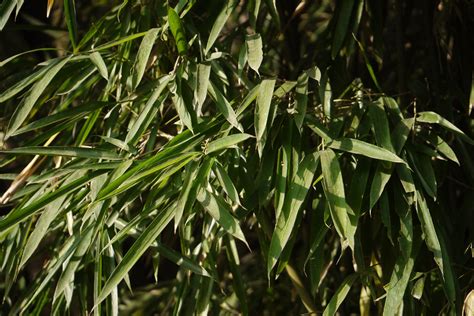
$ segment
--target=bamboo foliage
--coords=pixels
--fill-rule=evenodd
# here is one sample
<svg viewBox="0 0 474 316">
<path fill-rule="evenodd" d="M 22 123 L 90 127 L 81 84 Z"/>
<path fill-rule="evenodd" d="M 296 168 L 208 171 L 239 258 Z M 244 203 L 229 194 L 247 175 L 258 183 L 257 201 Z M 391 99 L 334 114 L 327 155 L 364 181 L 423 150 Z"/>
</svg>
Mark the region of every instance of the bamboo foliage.
<svg viewBox="0 0 474 316">
<path fill-rule="evenodd" d="M 471 157 L 473 141 L 466 129 L 458 128 L 451 120 L 420 105 L 422 112 L 383 92 L 384 77 L 379 78 L 365 40 L 367 24 L 377 22 L 372 1 L 300 2 L 289 15 L 284 1 L 180 1 L 117 1 L 102 8 L 103 15 L 84 16 L 77 1 L 66 1 L 59 5 L 48 2 L 48 10 L 61 10 L 69 43 L 65 51 L 38 50 L 4 59 L 0 64 L 2 121 L 1 178 L 7 184 L 0 211 L 0 286 L 5 314 L 88 313 L 113 315 L 133 313 L 158 314 L 280 313 L 324 313 L 399 314 L 460 313 L 472 279 L 472 257 L 466 251 L 472 241 L 449 237 L 458 227 L 472 238 L 467 217 L 474 179 Z M 317 37 L 295 49 L 290 34 L 294 22 L 304 27 L 313 22 L 323 31 L 314 30 Z M 21 8 L 23 1 L 4 1 L 0 6 L 0 28 L 8 32 L 8 18 Z M 343 84 L 338 72 L 356 61 L 366 70 L 367 79 L 351 78 Z M 450 187 L 451 197 L 443 191 L 450 176 L 446 169 L 464 170 L 469 184 Z M 369 303 L 358 303 L 366 295 Z"/>
</svg>

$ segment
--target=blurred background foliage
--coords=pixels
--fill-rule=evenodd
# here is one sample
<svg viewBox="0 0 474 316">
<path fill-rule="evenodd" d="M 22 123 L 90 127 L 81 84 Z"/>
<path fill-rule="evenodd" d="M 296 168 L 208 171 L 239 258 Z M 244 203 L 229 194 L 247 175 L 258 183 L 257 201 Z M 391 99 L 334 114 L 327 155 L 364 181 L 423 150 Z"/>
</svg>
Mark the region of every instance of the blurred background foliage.
<svg viewBox="0 0 474 316">
<path fill-rule="evenodd" d="M 0 141 L 1 150 L 0 291 L 3 298 L 1 314 L 109 314 L 113 315 L 252 314 L 272 315 L 309 313 L 379 315 L 421 315 L 469 313 L 474 281 L 474 237 L 473 92 L 474 2 L 466 0 L 349 0 L 345 1 L 303 0 L 57 1 L 3 0 L 0 5 Z"/>
</svg>

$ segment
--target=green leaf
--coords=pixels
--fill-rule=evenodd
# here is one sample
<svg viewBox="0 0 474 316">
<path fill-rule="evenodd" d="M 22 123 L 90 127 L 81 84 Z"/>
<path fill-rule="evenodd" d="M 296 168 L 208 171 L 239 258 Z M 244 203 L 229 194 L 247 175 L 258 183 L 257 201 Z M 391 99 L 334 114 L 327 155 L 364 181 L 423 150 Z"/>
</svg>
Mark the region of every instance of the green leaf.
<svg viewBox="0 0 474 316">
<path fill-rule="evenodd" d="M 353 211 L 347 203 L 346 200 L 342 174 L 338 160 L 335 154 L 332 150 L 328 149 L 320 153 L 323 178 L 323 187 L 326 198 L 328 200 L 330 209 L 331 216 L 337 232 L 342 239 L 343 248 L 348 245 L 352 249 L 354 249 L 354 237 L 357 226 L 357 219 Z"/>
<path fill-rule="evenodd" d="M 105 102 L 95 102 L 66 110 L 50 115 L 33 122 L 20 128 L 11 135 L 12 136 L 18 135 L 24 133 L 48 126 L 57 123 L 65 121 L 76 121 L 81 119 L 89 113 L 109 105 L 109 103 Z"/>
<path fill-rule="evenodd" d="M 319 94 L 320 98 L 323 108 L 324 115 L 329 118 L 331 117 L 332 107 L 332 90 L 329 78 L 329 74 L 326 70 L 321 78 L 319 86 Z"/>
<path fill-rule="evenodd" d="M 333 42 L 331 48 L 331 55 L 332 59 L 335 59 L 341 49 L 348 32 L 351 19 L 352 11 L 355 1 L 353 0 L 348 0 L 338 3 L 338 7 L 337 21 L 335 30 L 333 38 Z"/>
<path fill-rule="evenodd" d="M 263 80 L 260 85 L 257 98 L 255 112 L 255 122 L 254 122 L 257 141 L 257 146 L 260 157 L 262 156 L 263 148 L 265 145 L 267 126 L 271 110 L 271 104 L 274 87 L 276 81 L 272 79 L 273 80 Z"/>
<path fill-rule="evenodd" d="M 193 131 L 193 122 L 192 115 L 189 111 L 185 103 L 182 93 L 181 85 L 181 81 L 179 77 L 179 79 L 170 82 L 172 94 L 172 100 L 179 117 L 183 125 L 187 127 L 189 130 Z"/>
<path fill-rule="evenodd" d="M 161 243 L 157 243 L 157 249 L 158 253 L 164 257 L 182 268 L 190 271 L 198 275 L 209 277 L 211 277 L 210 273 L 205 269 L 193 260 L 170 248 Z"/>
<path fill-rule="evenodd" d="M 365 156 L 371 158 L 386 161 L 405 164 L 407 163 L 402 159 L 393 153 L 385 149 L 363 141 L 355 139 L 347 138 L 343 138 L 341 139 L 332 141 L 327 145 L 331 148 Z"/>
<path fill-rule="evenodd" d="M 215 171 L 221 185 L 227 195 L 231 200 L 237 204 L 240 204 L 240 201 L 238 192 L 234 184 L 224 168 L 220 163 L 216 163 L 215 166 Z"/>
<path fill-rule="evenodd" d="M 431 161 L 429 157 L 423 154 L 419 154 L 408 151 L 408 154 L 411 159 L 414 169 L 416 174 L 420 180 L 425 190 L 432 198 L 436 199 L 437 191 L 437 182 L 433 167 Z"/>
<path fill-rule="evenodd" d="M 282 208 L 280 216 L 277 218 L 277 222 L 272 237 L 270 246 L 268 252 L 267 272 L 269 276 L 288 241 L 292 232 L 295 228 L 295 224 L 298 213 L 301 212 L 302 206 L 308 192 L 311 186 L 315 171 L 319 163 L 319 152 L 317 152 L 307 155 L 299 165 L 296 175 L 289 184 L 289 188 L 286 194 L 284 204 Z"/>
<path fill-rule="evenodd" d="M 407 212 L 407 215 L 401 218 L 402 227 L 408 228 L 400 230 L 400 236 L 399 240 L 400 244 L 414 244 L 408 252 L 408 256 L 402 255 L 397 256 L 397 259 L 391 275 L 390 282 L 386 287 L 387 296 L 386 296 L 383 313 L 384 316 L 393 315 L 398 315 L 398 312 L 403 303 L 403 298 L 411 276 L 418 251 L 420 243 L 418 238 L 414 243 L 414 241 L 411 212 Z"/>
<path fill-rule="evenodd" d="M 452 264 L 443 239 L 438 233 L 426 201 L 421 191 L 417 190 L 417 200 L 416 209 L 419 220 L 420 220 L 425 242 L 428 248 L 434 254 L 434 259 L 440 270 L 443 280 L 443 286 L 450 302 L 454 302 L 456 298 L 457 286 L 454 272 L 452 269 Z"/>
<path fill-rule="evenodd" d="M 384 107 L 381 99 L 378 99 L 377 101 L 369 103 L 369 113 L 371 121 L 374 131 L 376 141 L 379 146 L 388 150 L 394 152 L 394 150 L 391 139 L 388 120 L 384 110 Z"/>
<path fill-rule="evenodd" d="M 75 0 L 64 0 L 64 14 L 69 35 L 70 40 L 72 45 L 74 49 L 74 51 L 76 50 L 77 36 L 77 26 L 76 15 Z"/>
<path fill-rule="evenodd" d="M 159 32 L 159 28 L 153 28 L 148 30 L 146 34 L 143 38 L 138 51 L 134 64 L 132 75 L 132 90 L 135 90 L 137 88 L 141 81 L 145 72 L 151 52 Z M 175 11 L 171 9 L 173 12 Z"/>
<path fill-rule="evenodd" d="M 209 143 L 206 148 L 206 153 L 208 154 L 225 149 L 232 147 L 235 147 L 235 145 L 249 138 L 253 137 L 252 135 L 243 133 L 237 133 L 239 134 L 234 134 L 220 138 Z"/>
<path fill-rule="evenodd" d="M 43 77 L 45 73 L 46 73 L 58 63 L 60 59 L 53 59 L 49 60 L 45 67 L 43 67 L 39 70 L 30 75 L 11 86 L 0 94 L 0 103 L 2 103 L 18 94 L 24 89 L 38 80 Z"/>
<path fill-rule="evenodd" d="M 283 209 L 287 188 L 287 183 L 292 178 L 291 171 L 291 143 L 292 135 L 293 131 L 290 124 L 288 132 L 283 135 L 282 147 L 279 150 L 277 160 L 276 173 L 275 194 L 274 192 L 275 218 L 278 219 L 282 209 Z"/>
<path fill-rule="evenodd" d="M 186 167 L 184 174 L 185 174 L 183 183 L 181 188 L 179 197 L 177 201 L 177 209 L 176 207 L 174 222 L 175 220 L 174 228 L 176 230 L 181 221 L 183 215 L 186 207 L 189 203 L 188 202 L 190 195 L 191 190 L 194 184 L 194 181 L 198 172 L 197 163 L 191 161 Z"/>
<path fill-rule="evenodd" d="M 163 181 L 167 177 L 178 171 L 182 168 L 193 159 L 200 154 L 196 152 L 189 152 L 187 153 L 183 153 L 177 156 L 167 160 L 154 166 L 153 167 L 125 178 L 119 177 L 118 181 L 122 180 L 122 182 L 119 182 L 117 187 L 110 191 L 109 191 L 112 187 L 116 185 L 116 182 L 113 182 L 113 186 L 110 185 L 102 189 L 99 195 L 99 200 L 107 199 L 119 194 L 131 188 L 137 184 L 142 182 L 148 176 L 157 174 L 160 171 L 164 169 L 169 167 L 165 173 L 161 176 L 159 180 Z"/>
<path fill-rule="evenodd" d="M 208 55 L 207 54 L 211 49 L 229 17 L 236 7 L 240 1 L 237 0 L 228 0 L 219 14 L 216 19 L 210 32 L 206 47 L 204 50 L 204 54 Z"/>
<path fill-rule="evenodd" d="M 201 110 L 207 95 L 210 74 L 211 70 L 211 66 L 208 64 L 201 64 L 203 63 L 197 65 L 197 88 L 195 92 L 195 99 L 196 105 L 195 110 L 198 117 L 202 116 L 202 110 Z"/>
<path fill-rule="evenodd" d="M 30 235 L 24 248 L 19 266 L 21 269 L 24 265 L 33 254 L 42 240 L 46 234 L 51 223 L 58 215 L 61 210 L 61 207 L 67 195 L 63 195 L 46 206 L 44 211 L 39 218 L 33 231 Z"/>
<path fill-rule="evenodd" d="M 453 149 L 449 146 L 447 142 L 443 140 L 440 136 L 436 135 L 433 140 L 433 144 L 436 148 L 436 150 L 442 154 L 444 156 L 454 162 L 455 162 L 459 167 L 460 163 Z"/>
<path fill-rule="evenodd" d="M 83 158 L 100 159 L 119 160 L 124 159 L 113 151 L 100 149 L 79 147 L 67 147 L 59 146 L 39 147 L 34 146 L 32 147 L 23 147 L 6 150 L 1 150 L 0 153 L 14 154 L 25 155 L 38 155 L 53 156 L 74 157 Z"/>
<path fill-rule="evenodd" d="M 382 195 L 385 187 L 390 179 L 393 170 L 392 166 L 386 167 L 382 163 L 378 163 L 376 170 L 373 177 L 370 191 L 370 195 L 369 210 L 373 209 L 376 203 Z"/>
<path fill-rule="evenodd" d="M 413 118 L 409 118 L 407 119 L 403 119 L 399 121 L 399 122 L 393 131 L 391 135 L 394 150 L 397 155 L 400 154 L 408 138 L 409 134 L 413 128 L 415 120 Z"/>
<path fill-rule="evenodd" d="M 296 101 L 295 108 L 296 112 L 294 116 L 295 122 L 299 130 L 301 130 L 304 119 L 306 112 L 308 100 L 308 71 L 304 71 L 298 78 L 296 89 Z"/>
<path fill-rule="evenodd" d="M 359 158 L 353 175 L 349 191 L 347 195 L 347 202 L 351 207 L 354 211 L 358 217 L 362 212 L 362 202 L 364 197 L 369 176 L 370 172 L 371 160 L 366 158 Z"/>
<path fill-rule="evenodd" d="M 174 214 L 175 205 L 171 205 L 166 208 L 157 214 L 153 220 L 129 249 L 123 258 L 107 280 L 97 298 L 95 305 L 96 306 L 103 301 L 122 280 L 147 249 L 151 246 L 156 239 L 172 219 Z"/>
<path fill-rule="evenodd" d="M 220 112 L 229 123 L 236 128 L 241 131 L 243 131 L 238 121 L 237 116 L 228 100 L 224 96 L 220 90 L 211 82 L 208 86 L 208 90 L 211 96 L 215 101 L 218 108 Z"/>
<path fill-rule="evenodd" d="M 420 112 L 416 118 L 416 121 L 426 123 L 433 124 L 437 124 L 454 133 L 460 137 L 464 141 L 474 146 L 474 141 L 470 138 L 462 131 L 449 121 L 444 118 L 435 112 L 428 111 L 426 112 Z"/>
<path fill-rule="evenodd" d="M 239 255 L 235 241 L 233 237 L 228 234 L 225 239 L 227 259 L 228 259 L 230 269 L 232 273 L 232 278 L 234 290 L 240 302 L 240 307 L 244 316 L 249 315 L 247 299 L 247 295 L 244 283 L 240 269 L 240 264 Z"/>
<path fill-rule="evenodd" d="M 74 275 L 81 262 L 83 257 L 86 253 L 92 241 L 92 238 L 94 234 L 94 230 L 90 229 L 83 232 L 80 237 L 80 241 L 72 257 L 67 263 L 67 265 L 63 271 L 57 283 L 53 298 L 53 302 L 57 300 L 58 296 L 67 290 L 68 287 L 73 287 Z"/>
<path fill-rule="evenodd" d="M 59 187 L 57 190 L 53 191 L 41 196 L 40 198 L 32 202 L 25 206 L 17 208 L 12 211 L 6 216 L 0 219 L 0 231 L 5 231 L 17 224 L 25 220 L 36 212 L 50 203 L 64 195 L 69 194 L 75 191 L 88 182 L 92 179 L 106 172 L 108 170 L 99 170 L 86 175 L 81 177 L 69 183 Z"/>
<path fill-rule="evenodd" d="M 71 58 L 73 56 L 69 56 L 61 60 L 58 60 L 57 63 L 52 64 L 48 70 L 44 74 L 40 80 L 32 87 L 30 92 L 21 104 L 16 110 L 10 123 L 6 136 L 6 138 L 10 137 L 22 124 L 25 120 L 40 96 L 51 81 L 55 76 Z"/>
<path fill-rule="evenodd" d="M 231 215 L 232 212 L 228 204 L 219 197 L 205 189 L 201 188 L 197 195 L 197 199 L 203 207 L 219 224 L 224 230 L 243 242 L 248 246 L 247 242 L 243 233 L 241 229 L 238 221 L 235 217 Z"/>
<path fill-rule="evenodd" d="M 358 276 L 357 274 L 352 274 L 345 278 L 341 285 L 340 285 L 338 289 L 331 299 L 329 303 L 326 307 L 323 313 L 323 316 L 335 315 L 339 307 L 345 299 L 351 288 Z"/>
<path fill-rule="evenodd" d="M 17 0 L 4 0 L 0 5 L 0 31 L 2 31 L 8 21 L 8 20 L 10 16 L 17 4 Z"/>
<path fill-rule="evenodd" d="M 175 40 L 175 41 L 178 51 L 179 54 L 182 55 L 186 54 L 188 49 L 187 44 L 188 44 L 185 36 L 184 29 L 182 25 L 180 17 L 174 9 L 170 7 L 168 7 L 168 20 L 171 32 Z"/>
<path fill-rule="evenodd" d="M 120 45 L 122 44 L 133 40 L 144 36 L 148 33 L 146 32 L 142 32 L 140 33 L 133 34 L 126 36 L 125 36 L 117 40 L 109 42 L 105 44 L 98 46 L 91 50 L 91 52 L 103 50 Z"/>
<path fill-rule="evenodd" d="M 151 122 L 147 119 L 150 117 L 154 117 L 158 111 L 158 107 L 155 105 L 159 97 L 160 99 L 160 104 L 167 97 L 167 93 L 163 94 L 164 90 L 170 81 L 171 77 L 169 75 L 165 75 L 155 82 L 156 84 L 153 89 L 153 92 L 140 113 L 138 117 L 133 124 L 130 129 L 125 139 L 125 142 L 135 145 L 144 132 L 148 127 Z"/>
<path fill-rule="evenodd" d="M 89 55 L 89 57 L 92 62 L 97 68 L 102 77 L 108 81 L 108 70 L 106 65 L 100 53 L 98 52 L 94 52 Z"/>
<path fill-rule="evenodd" d="M 259 74 L 259 71 L 258 71 L 263 60 L 263 48 L 262 39 L 260 34 L 255 34 L 251 35 L 246 35 L 246 42 L 248 63 L 251 69 L 252 69 Z"/>
</svg>

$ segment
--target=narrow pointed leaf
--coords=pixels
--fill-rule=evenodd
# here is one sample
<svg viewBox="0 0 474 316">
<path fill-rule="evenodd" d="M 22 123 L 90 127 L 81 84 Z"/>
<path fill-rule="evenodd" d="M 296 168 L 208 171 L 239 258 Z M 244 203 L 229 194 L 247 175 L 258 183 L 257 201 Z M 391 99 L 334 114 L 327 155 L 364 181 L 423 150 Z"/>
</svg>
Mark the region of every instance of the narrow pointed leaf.
<svg viewBox="0 0 474 316">
<path fill-rule="evenodd" d="M 352 274 L 344 279 L 344 280 L 336 292 L 331 299 L 329 303 L 325 309 L 322 316 L 326 316 L 335 315 L 339 307 L 345 299 L 351 288 L 353 284 L 356 280 L 358 276 L 357 274 Z"/>
<path fill-rule="evenodd" d="M 317 152 L 307 155 L 299 165 L 295 176 L 289 185 L 289 189 L 286 194 L 284 204 L 280 215 L 277 219 L 277 222 L 272 237 L 270 246 L 268 252 L 267 272 L 269 276 L 283 250 L 287 243 L 294 228 L 298 213 L 301 212 L 302 207 L 313 180 L 316 169 L 319 163 L 319 152 Z"/>
<path fill-rule="evenodd" d="M 231 215 L 231 210 L 227 203 L 216 196 L 212 193 L 205 189 L 201 189 L 197 195 L 197 199 L 201 204 L 206 211 L 215 219 L 224 230 L 243 242 L 247 245 L 247 242 L 243 233 L 241 229 L 238 221 L 235 217 Z"/>
<path fill-rule="evenodd" d="M 197 67 L 197 88 L 195 92 L 196 108 L 196 113 L 199 118 L 202 114 L 202 106 L 206 98 L 208 89 L 211 66 L 208 64 L 199 64 Z"/>
<path fill-rule="evenodd" d="M 102 57 L 99 52 L 94 52 L 90 54 L 89 57 L 94 65 L 96 66 L 99 71 L 99 72 L 104 79 L 108 80 L 108 70 L 106 65 Z"/>
<path fill-rule="evenodd" d="M 187 46 L 188 44 L 185 35 L 183 26 L 180 18 L 176 11 L 172 8 L 168 6 L 168 20 L 171 32 L 175 40 L 176 46 L 180 55 L 182 55 L 186 54 L 188 48 Z"/>
<path fill-rule="evenodd" d="M 172 219 L 174 214 L 174 205 L 172 205 L 157 214 L 153 220 L 134 243 L 120 262 L 104 285 L 95 303 L 97 305 L 104 300 L 123 279 L 129 271 L 142 255 L 152 244 Z"/>
<path fill-rule="evenodd" d="M 0 151 L 0 152 L 4 153 L 24 155 L 39 155 L 52 156 L 75 157 L 83 158 L 100 159 L 119 160 L 124 159 L 113 151 L 100 149 L 79 147 L 71 147 L 55 146 L 43 147 L 39 146 L 37 147 L 23 147 Z"/>
<path fill-rule="evenodd" d="M 331 148 L 365 156 L 370 158 L 392 162 L 406 164 L 406 162 L 402 159 L 393 153 L 385 149 L 369 143 L 360 140 L 348 138 L 342 138 L 344 139 L 334 140 L 328 144 Z"/>
<path fill-rule="evenodd" d="M 239 2 L 240 1 L 234 0 L 227 0 L 223 8 L 217 17 L 210 32 L 209 36 L 204 53 L 207 54 L 213 46 L 229 17 Z"/>
<path fill-rule="evenodd" d="M 243 133 L 237 133 L 239 134 L 234 134 L 220 138 L 209 143 L 206 150 L 207 154 L 208 154 L 224 149 L 235 146 L 237 144 L 249 138 L 253 137 L 252 135 Z"/>
<path fill-rule="evenodd" d="M 141 43 L 135 60 L 134 67 L 132 75 L 132 90 L 136 89 L 140 83 L 142 79 L 146 69 L 150 55 L 156 39 L 158 35 L 159 29 L 155 28 L 151 28 L 153 29 L 148 30 L 146 34 L 143 38 Z"/>
<path fill-rule="evenodd" d="M 17 108 L 9 125 L 7 136 L 8 137 L 14 133 L 22 124 L 26 119 L 35 104 L 45 89 L 56 75 L 64 66 L 69 61 L 72 56 L 70 56 L 59 61 L 46 72 L 38 82 L 33 85 L 30 92 L 21 105 Z"/>
<path fill-rule="evenodd" d="M 247 55 L 247 60 L 250 67 L 252 69 L 259 74 L 259 69 L 261 64 L 263 60 L 263 48 L 262 39 L 259 33 L 252 35 L 247 35 L 246 39 Z"/>
<path fill-rule="evenodd" d="M 263 148 L 265 144 L 265 136 L 267 129 L 267 125 L 271 110 L 271 104 L 275 82 L 277 81 L 273 80 L 263 80 L 259 88 L 256 104 L 255 113 L 255 129 L 257 141 L 257 146 L 260 156 L 262 156 Z"/>
<path fill-rule="evenodd" d="M 323 176 L 324 192 L 329 204 L 331 216 L 337 232 L 343 241 L 343 245 L 345 244 L 354 249 L 354 237 L 357 226 L 357 220 L 353 211 L 346 202 L 344 186 L 341 169 L 337 158 L 335 154 L 332 150 L 328 149 L 321 152 L 321 164 Z"/>
</svg>

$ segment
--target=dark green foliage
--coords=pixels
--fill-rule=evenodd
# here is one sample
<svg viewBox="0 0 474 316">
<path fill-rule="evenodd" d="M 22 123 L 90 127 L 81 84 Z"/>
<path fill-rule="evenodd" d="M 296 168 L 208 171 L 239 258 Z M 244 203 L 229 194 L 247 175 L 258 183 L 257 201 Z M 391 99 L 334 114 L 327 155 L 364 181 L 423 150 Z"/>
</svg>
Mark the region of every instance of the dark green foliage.
<svg viewBox="0 0 474 316">
<path fill-rule="evenodd" d="M 409 315 L 458 314 L 471 309 L 473 276 L 474 190 L 472 95 L 472 5 L 467 1 L 258 1 L 187 1 L 44 1 L 44 7 L 54 5 L 47 21 L 32 4 L 7 0 L 0 3 L 0 105 L 0 156 L 2 195 L 0 209 L 0 291 L 3 301 L 0 314 L 175 314 L 316 314 Z M 20 39 L 13 46 L 11 36 Z"/>
</svg>

